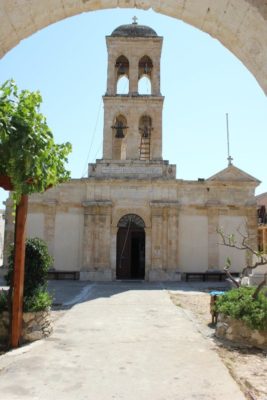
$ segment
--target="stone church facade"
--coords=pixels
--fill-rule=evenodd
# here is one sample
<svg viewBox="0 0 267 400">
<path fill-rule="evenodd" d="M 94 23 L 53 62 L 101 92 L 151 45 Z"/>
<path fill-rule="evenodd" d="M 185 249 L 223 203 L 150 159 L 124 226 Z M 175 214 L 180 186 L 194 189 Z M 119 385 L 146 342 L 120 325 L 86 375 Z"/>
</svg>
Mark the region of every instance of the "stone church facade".
<svg viewBox="0 0 267 400">
<path fill-rule="evenodd" d="M 41 195 L 34 195 L 30 197 L 27 231 L 28 237 L 41 237 L 47 242 L 51 254 L 54 258 L 54 269 L 80 271 L 80 279 L 87 280 L 143 279 L 151 281 L 168 280 L 180 280 L 183 272 L 201 272 L 223 269 L 227 255 L 231 257 L 234 272 L 242 269 L 245 255 L 218 245 L 219 239 L 216 229 L 221 226 L 228 233 L 235 233 L 239 229 L 246 229 L 254 243 L 256 239 L 257 226 L 255 188 L 260 182 L 230 163 L 228 167 L 209 178 L 192 181 L 176 179 L 176 166 L 162 159 L 162 111 L 164 100 L 160 90 L 160 61 L 163 38 L 158 36 L 154 29 L 134 23 L 120 26 L 106 39 L 108 55 L 107 91 L 103 97 L 104 113 L 103 158 L 88 166 L 88 178 L 76 179 L 53 188 Z M 151 82 L 151 93 L 147 95 L 138 94 L 138 83 L 144 75 Z M 129 80 L 129 92 L 125 95 L 117 94 L 117 83 L 122 76 Z"/>
</svg>

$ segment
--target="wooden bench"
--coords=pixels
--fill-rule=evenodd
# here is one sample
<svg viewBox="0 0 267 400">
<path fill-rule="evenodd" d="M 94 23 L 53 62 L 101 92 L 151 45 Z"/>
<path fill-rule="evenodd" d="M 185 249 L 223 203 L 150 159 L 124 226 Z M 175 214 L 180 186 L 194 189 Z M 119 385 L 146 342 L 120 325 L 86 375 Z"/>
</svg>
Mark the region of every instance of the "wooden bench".
<svg viewBox="0 0 267 400">
<path fill-rule="evenodd" d="M 188 282 L 190 279 L 190 277 L 198 277 L 203 281 L 207 281 L 211 280 L 210 277 L 213 280 L 217 280 L 221 281 L 227 277 L 226 273 L 222 271 L 210 271 L 206 272 L 189 272 L 185 273 L 185 280 Z M 231 273 L 232 276 L 237 277 L 239 276 L 239 273 Z"/>
<path fill-rule="evenodd" d="M 79 271 L 58 270 L 57 270 L 49 270 L 47 274 L 47 279 L 52 280 L 79 280 L 80 276 L 80 275 Z"/>
</svg>

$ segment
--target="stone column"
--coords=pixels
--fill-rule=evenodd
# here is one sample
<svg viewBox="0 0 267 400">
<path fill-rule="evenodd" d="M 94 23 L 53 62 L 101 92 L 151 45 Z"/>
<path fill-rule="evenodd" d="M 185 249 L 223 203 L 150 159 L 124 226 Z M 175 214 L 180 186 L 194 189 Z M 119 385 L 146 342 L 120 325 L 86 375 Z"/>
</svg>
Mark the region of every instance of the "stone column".
<svg viewBox="0 0 267 400">
<path fill-rule="evenodd" d="M 129 111 L 127 115 L 128 119 L 127 121 L 129 128 L 127 133 L 126 142 L 126 159 L 129 160 L 138 160 L 140 157 L 140 144 L 141 138 L 138 127 L 139 117 L 138 112 L 137 114 L 130 112 Z"/>
<path fill-rule="evenodd" d="M 106 94 L 110 96 L 114 96 L 116 94 L 117 88 L 117 80 L 115 64 L 116 60 L 114 55 L 109 54 L 108 64 L 107 77 L 107 89 Z"/>
<path fill-rule="evenodd" d="M 155 96 L 160 96 L 160 59 L 157 58 L 153 60 L 154 64 L 153 67 L 151 83 L 151 94 Z"/>
<path fill-rule="evenodd" d="M 134 95 L 138 94 L 138 58 L 136 57 L 130 57 L 129 60 L 129 93 L 130 95 Z"/>
<path fill-rule="evenodd" d="M 178 255 L 179 257 L 178 248 L 178 225 L 179 205 L 179 201 L 150 201 L 152 220 L 152 229 L 151 248 L 152 250 L 151 271 L 150 275 L 152 280 L 180 280 L 179 264 Z"/>
<path fill-rule="evenodd" d="M 257 247 L 257 232 L 258 224 L 257 211 L 256 206 L 249 206 L 251 207 L 246 207 L 242 213 L 244 215 L 246 215 L 246 220 L 247 218 L 246 224 L 247 232 L 249 239 L 249 243 L 252 248 L 256 249 Z"/>
<path fill-rule="evenodd" d="M 113 116 L 112 102 L 112 98 L 110 98 L 106 96 L 103 97 L 104 107 L 104 122 L 103 143 L 103 159 L 108 159 L 108 160 L 112 159 L 112 145 L 113 139 L 112 134 L 113 134 L 112 130 L 113 120 L 114 114 Z"/>
<path fill-rule="evenodd" d="M 178 228 L 179 230 L 178 221 L 178 209 L 177 207 L 175 208 L 170 208 L 168 214 L 168 267 L 171 269 L 177 269 L 179 261 L 179 233 Z"/>
<path fill-rule="evenodd" d="M 83 258 L 82 279 L 103 280 L 111 280 L 111 271 L 110 248 L 111 213 L 112 201 L 102 201 L 87 201 L 83 203 L 84 207 L 84 231 L 83 254 Z"/>
<path fill-rule="evenodd" d="M 162 267 L 165 269 L 169 268 L 168 267 L 168 242 L 169 239 L 168 234 L 169 234 L 168 229 L 169 228 L 168 223 L 168 208 L 164 207 L 162 209 Z"/>
<path fill-rule="evenodd" d="M 152 120 L 153 128 L 151 136 L 151 156 L 152 160 L 162 160 L 162 112 L 163 102 L 164 98 L 163 97 L 156 102 L 156 104 L 154 101 L 155 110 L 152 115 Z"/>
<path fill-rule="evenodd" d="M 162 238 L 162 228 L 163 224 L 162 217 L 162 208 L 151 204 L 152 225 L 151 236 L 151 270 L 155 269 L 162 268 L 162 254 L 163 250 L 162 245 L 163 247 Z"/>
</svg>

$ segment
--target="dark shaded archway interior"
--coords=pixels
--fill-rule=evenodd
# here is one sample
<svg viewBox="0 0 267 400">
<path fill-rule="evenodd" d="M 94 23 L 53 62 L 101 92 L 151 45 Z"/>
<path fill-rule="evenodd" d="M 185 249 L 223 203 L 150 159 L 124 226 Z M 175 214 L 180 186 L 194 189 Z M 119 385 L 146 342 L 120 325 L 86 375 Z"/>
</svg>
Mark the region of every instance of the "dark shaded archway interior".
<svg viewBox="0 0 267 400">
<path fill-rule="evenodd" d="M 145 232 L 143 222 L 140 217 L 130 214 L 127 216 L 123 217 L 118 225 L 117 242 L 116 279 L 145 279 Z"/>
</svg>

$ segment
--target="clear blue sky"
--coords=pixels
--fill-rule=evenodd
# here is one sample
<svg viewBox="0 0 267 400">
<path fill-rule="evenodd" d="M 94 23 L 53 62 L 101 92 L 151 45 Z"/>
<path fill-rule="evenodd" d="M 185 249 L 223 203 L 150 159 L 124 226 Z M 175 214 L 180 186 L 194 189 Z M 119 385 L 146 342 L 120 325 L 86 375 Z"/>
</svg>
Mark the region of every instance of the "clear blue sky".
<svg viewBox="0 0 267 400">
<path fill-rule="evenodd" d="M 255 79 L 236 57 L 210 36 L 180 21 L 149 11 L 115 9 L 87 13 L 67 19 L 44 29 L 23 41 L 0 60 L 0 82 L 13 77 L 21 89 L 40 90 L 43 97 L 42 111 L 46 116 L 57 142 L 71 141 L 74 150 L 69 159 L 69 168 L 74 178 L 85 176 L 87 163 L 102 157 L 102 144 L 103 114 L 102 97 L 106 89 L 107 56 L 105 39 L 118 25 L 132 23 L 132 17 L 136 15 L 140 24 L 149 25 L 160 35 L 164 37 L 161 67 L 161 90 L 165 98 L 163 121 L 163 157 L 171 162 L 177 164 L 177 178 L 193 180 L 199 177 L 207 178 L 227 166 L 227 152 L 225 114 L 229 113 L 231 144 L 231 151 L 235 165 L 262 181 L 256 193 L 267 192 L 266 154 L 267 98 Z M 0 200 L 4 200 L 5 192 L 0 189 Z"/>
</svg>

